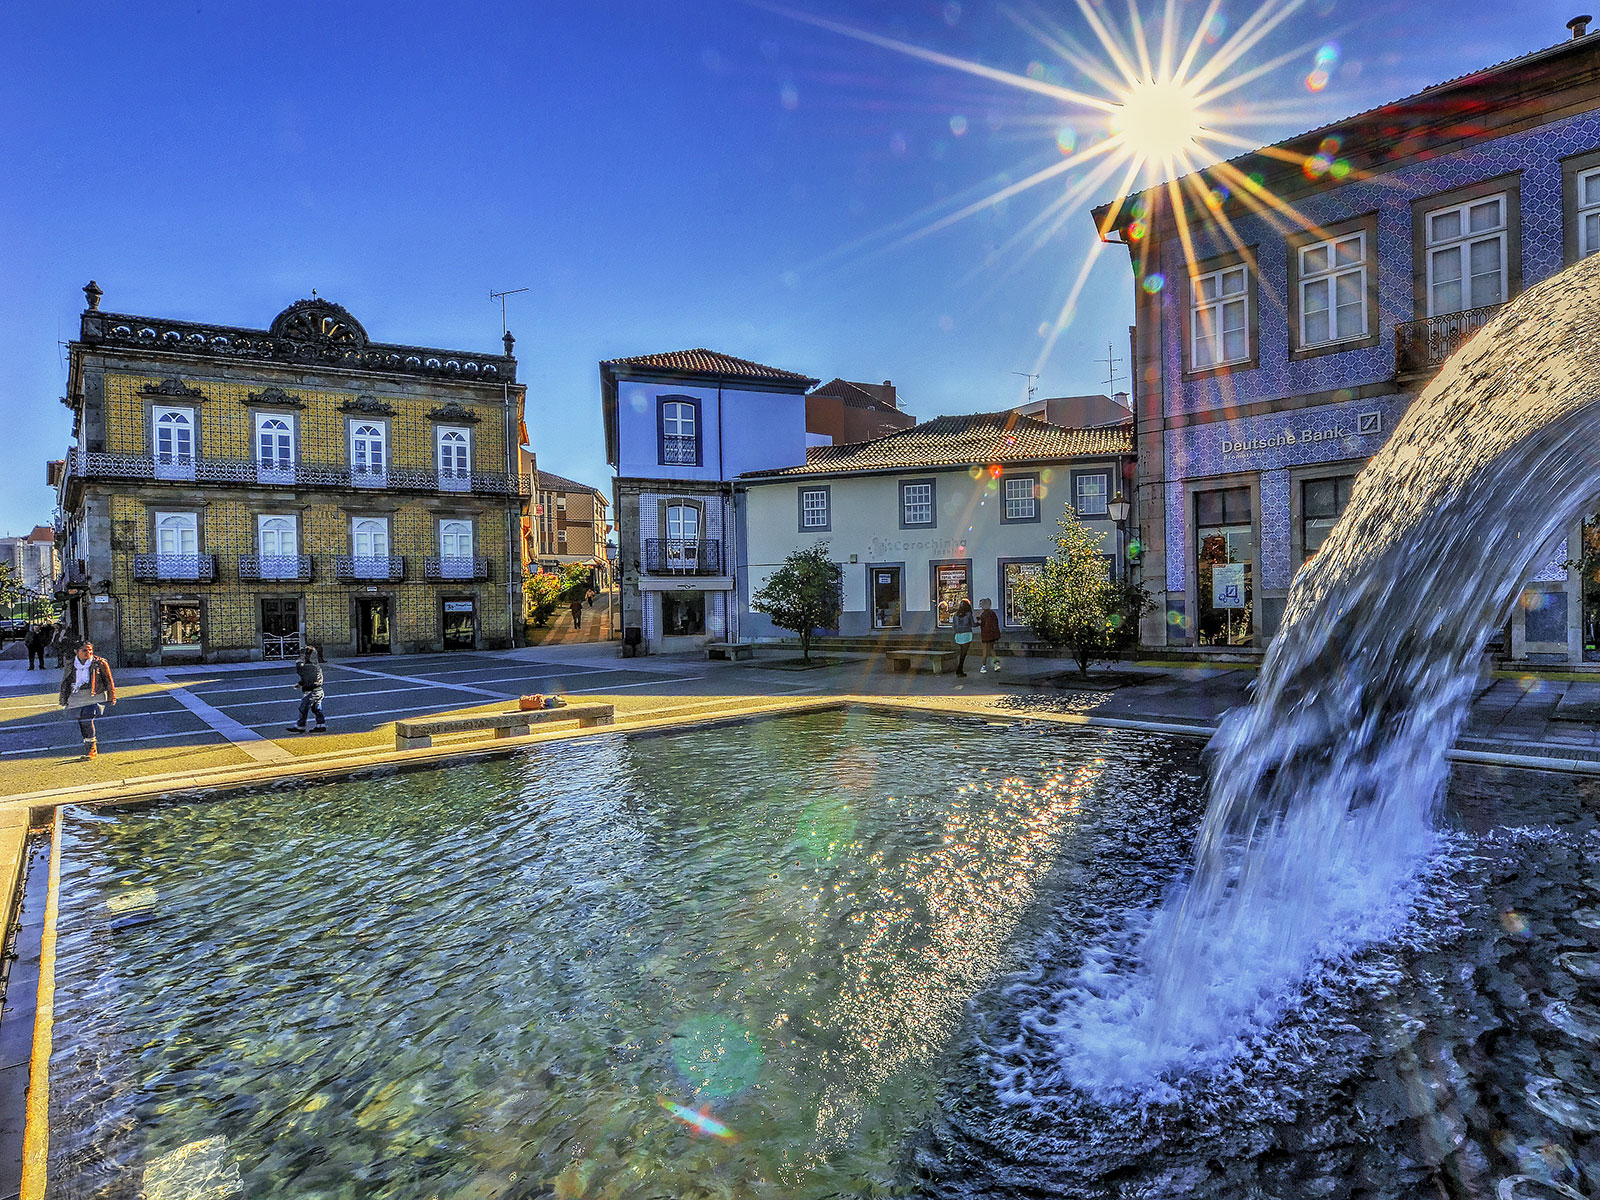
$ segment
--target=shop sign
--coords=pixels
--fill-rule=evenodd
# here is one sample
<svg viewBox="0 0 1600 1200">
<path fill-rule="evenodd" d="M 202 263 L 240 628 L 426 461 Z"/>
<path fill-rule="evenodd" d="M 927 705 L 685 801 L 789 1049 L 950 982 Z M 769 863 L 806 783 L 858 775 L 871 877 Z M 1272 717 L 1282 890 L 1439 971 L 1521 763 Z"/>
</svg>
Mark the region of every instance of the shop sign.
<svg viewBox="0 0 1600 1200">
<path fill-rule="evenodd" d="M 92 597 L 92 603 L 103 604 L 110 603 L 112 599 L 108 596 L 102 595 L 97 595 Z"/>
<path fill-rule="evenodd" d="M 1244 608 L 1245 563 L 1240 563 L 1213 566 L 1212 597 L 1212 607 L 1216 609 Z"/>
<path fill-rule="evenodd" d="M 1221 440 L 1221 452 L 1225 455 L 1342 440 L 1352 437 L 1370 436 L 1382 433 L 1382 415 L 1379 410 L 1357 414 L 1353 425 L 1344 423 L 1322 428 L 1285 429 L 1277 435 L 1236 441 L 1226 438 Z"/>
<path fill-rule="evenodd" d="M 474 602 L 470 600 L 445 600 L 444 605 L 445 613 L 464 614 L 470 614 L 473 610 Z"/>
</svg>

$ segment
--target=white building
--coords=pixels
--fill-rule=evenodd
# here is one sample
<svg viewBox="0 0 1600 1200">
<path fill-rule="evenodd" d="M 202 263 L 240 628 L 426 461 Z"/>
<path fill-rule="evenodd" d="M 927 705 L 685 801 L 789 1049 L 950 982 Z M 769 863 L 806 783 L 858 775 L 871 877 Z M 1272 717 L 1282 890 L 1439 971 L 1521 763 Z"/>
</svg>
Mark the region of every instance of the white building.
<svg viewBox="0 0 1600 1200">
<path fill-rule="evenodd" d="M 13 576 L 25 590 L 38 593 L 51 592 L 57 572 L 55 554 L 54 531 L 50 526 L 38 525 L 28 535 L 0 538 L 0 561 L 12 566 Z"/>
<path fill-rule="evenodd" d="M 767 617 L 749 610 L 748 601 L 793 550 L 826 541 L 832 558 L 845 566 L 841 635 L 925 638 L 947 628 L 958 600 L 991 598 L 1007 630 L 1023 629 L 1012 598 L 1014 582 L 1048 557 L 1064 503 L 1072 503 L 1085 523 L 1099 531 L 1115 574 L 1126 570 L 1121 534 L 1107 510 L 1132 474 L 1131 428 L 1067 429 L 1006 412 L 938 418 L 869 443 L 813 447 L 801 465 L 747 472 L 737 482 L 745 562 L 739 569 L 742 637 L 782 636 Z"/>
<path fill-rule="evenodd" d="M 742 565 L 733 512 L 733 481 L 742 473 L 802 463 L 806 460 L 806 391 L 817 379 L 703 349 L 606 361 L 600 364 L 607 458 L 617 473 L 614 488 L 624 641 L 634 629 L 649 653 L 688 649 L 705 641 L 737 636 L 734 586 Z"/>
</svg>

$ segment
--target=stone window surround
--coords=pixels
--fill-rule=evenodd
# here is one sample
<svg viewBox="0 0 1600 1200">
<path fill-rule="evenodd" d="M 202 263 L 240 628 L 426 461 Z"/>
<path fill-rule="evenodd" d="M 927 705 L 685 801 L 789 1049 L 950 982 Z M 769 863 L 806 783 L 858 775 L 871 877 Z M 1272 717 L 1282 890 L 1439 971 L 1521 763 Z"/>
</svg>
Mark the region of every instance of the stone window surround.
<svg viewBox="0 0 1600 1200">
<path fill-rule="evenodd" d="M 393 440 L 391 418 L 359 414 L 347 416 L 345 446 L 350 466 L 354 471 L 355 463 L 354 443 L 356 430 L 364 426 L 376 427 L 381 431 L 384 459 L 384 474 L 393 466 L 392 457 Z"/>
<path fill-rule="evenodd" d="M 1013 556 L 996 559 L 996 590 L 994 600 L 994 606 L 1003 629 L 1024 629 L 1028 628 L 1025 622 L 1008 622 L 1005 615 L 1006 609 L 1006 568 L 1008 564 L 1037 564 L 1042 567 L 1048 560 L 1043 556 Z"/>
<path fill-rule="evenodd" d="M 1231 250 L 1198 262 L 1190 270 L 1187 266 L 1180 272 L 1181 326 L 1180 334 L 1182 378 L 1185 382 L 1256 369 L 1260 364 L 1258 259 L 1254 244 L 1244 247 L 1247 253 Z M 1199 368 L 1194 366 L 1192 336 L 1193 291 L 1195 281 L 1205 275 L 1241 265 L 1245 267 L 1247 318 L 1246 327 L 1248 355 L 1245 359 Z"/>
<path fill-rule="evenodd" d="M 1287 240 L 1287 262 L 1288 340 L 1290 362 L 1351 350 L 1372 347 L 1379 344 L 1379 282 L 1380 269 L 1377 257 L 1379 213 L 1375 210 L 1321 228 L 1321 232 L 1304 231 L 1291 234 Z M 1309 245 L 1341 238 L 1355 232 L 1364 233 L 1365 292 L 1367 333 L 1363 336 L 1302 347 L 1299 263 L 1300 251 Z"/>
<path fill-rule="evenodd" d="M 1250 558 L 1252 587 L 1256 597 L 1251 609 L 1252 645 L 1257 648 L 1263 646 L 1261 593 L 1262 557 L 1261 501 L 1260 471 L 1249 471 L 1227 475 L 1182 480 L 1186 543 L 1184 547 L 1186 611 L 1189 615 L 1184 643 L 1202 651 L 1227 649 L 1202 647 L 1198 642 L 1198 524 L 1196 518 L 1196 495 L 1203 492 L 1249 488 L 1251 500 L 1252 554 Z"/>
<path fill-rule="evenodd" d="M 1578 177 L 1587 172 L 1600 168 L 1600 148 L 1561 158 L 1562 182 L 1562 208 L 1563 266 L 1569 266 L 1579 260 L 1579 232 L 1577 221 L 1579 198 L 1577 191 Z"/>
<path fill-rule="evenodd" d="M 206 539 L 203 506 L 193 508 L 162 508 L 146 507 L 147 531 L 151 553 L 160 554 L 159 541 L 159 526 L 162 518 L 173 516 L 189 516 L 194 518 L 196 537 L 196 552 L 199 556 L 207 553 L 205 547 Z"/>
<path fill-rule="evenodd" d="M 865 564 L 866 570 L 866 584 L 865 601 L 870 629 L 885 630 L 892 631 L 904 629 L 907 609 L 906 564 L 903 560 L 898 562 L 877 562 Z M 874 572 L 878 570 L 894 570 L 899 573 L 900 583 L 900 607 L 901 617 L 898 625 L 890 626 L 878 624 L 874 589 L 875 585 Z"/>
<path fill-rule="evenodd" d="M 1109 520 L 1109 505 L 1116 494 L 1113 488 L 1115 472 L 1111 466 L 1075 469 L 1069 469 L 1069 498 L 1075 511 L 1081 519 L 1094 520 Z M 1079 510 L 1078 501 L 1078 482 L 1082 477 L 1101 475 L 1105 478 L 1105 493 L 1106 511 L 1095 513 L 1085 513 Z"/>
<path fill-rule="evenodd" d="M 1302 485 L 1306 482 L 1358 475 L 1370 461 L 1368 457 L 1310 464 L 1288 468 L 1290 561 L 1291 581 L 1304 562 L 1304 502 Z"/>
<path fill-rule="evenodd" d="M 1430 212 L 1501 194 L 1505 195 L 1506 278 L 1505 301 L 1513 299 L 1522 291 L 1522 250 L 1519 170 L 1507 173 L 1456 189 L 1412 200 L 1412 271 L 1414 320 L 1428 317 L 1428 300 L 1426 218 Z"/>
</svg>

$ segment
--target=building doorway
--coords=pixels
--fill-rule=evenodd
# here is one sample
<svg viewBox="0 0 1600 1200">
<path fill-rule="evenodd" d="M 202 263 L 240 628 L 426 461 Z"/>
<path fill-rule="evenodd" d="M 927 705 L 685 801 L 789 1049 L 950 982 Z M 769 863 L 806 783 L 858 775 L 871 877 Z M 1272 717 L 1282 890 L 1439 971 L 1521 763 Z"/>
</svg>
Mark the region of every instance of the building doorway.
<svg viewBox="0 0 1600 1200">
<path fill-rule="evenodd" d="M 706 628 L 706 592 L 695 591 L 691 592 L 662 592 L 662 623 L 663 635 L 670 637 L 703 635 Z"/>
<path fill-rule="evenodd" d="M 1195 493 L 1197 623 L 1200 645 L 1247 647 L 1253 646 L 1253 559 L 1254 538 L 1250 487 L 1240 487 Z"/>
<path fill-rule="evenodd" d="M 903 610 L 903 569 L 898 566 L 870 566 L 873 624 L 875 629 L 896 630 L 901 629 Z"/>
<path fill-rule="evenodd" d="M 263 658 L 267 660 L 283 660 L 297 658 L 301 647 L 298 600 L 294 598 L 265 597 L 259 601 Z"/>
<path fill-rule="evenodd" d="M 385 597 L 364 597 L 357 600 L 356 641 L 356 654 L 389 654 L 392 648 L 390 626 L 390 600 Z"/>
<path fill-rule="evenodd" d="M 448 598 L 443 601 L 443 645 L 446 650 L 469 650 L 475 647 L 476 625 L 475 598 Z"/>
</svg>

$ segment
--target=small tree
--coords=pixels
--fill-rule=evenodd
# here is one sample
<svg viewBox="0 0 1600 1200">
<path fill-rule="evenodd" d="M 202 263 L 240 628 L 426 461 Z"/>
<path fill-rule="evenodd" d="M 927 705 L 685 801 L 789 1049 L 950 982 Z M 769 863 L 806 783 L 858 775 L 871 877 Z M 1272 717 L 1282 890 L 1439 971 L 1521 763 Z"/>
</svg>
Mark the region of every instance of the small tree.
<svg viewBox="0 0 1600 1200">
<path fill-rule="evenodd" d="M 1099 535 L 1083 525 L 1069 503 L 1058 522 L 1060 532 L 1054 539 L 1056 550 L 1037 572 L 1023 577 L 1017 584 L 1015 594 L 1019 609 L 1033 632 L 1049 645 L 1068 648 L 1084 676 L 1094 660 L 1108 657 L 1130 640 L 1149 594 L 1135 585 L 1112 582 Z"/>
<path fill-rule="evenodd" d="M 8 563 L 0 563 L 0 604 L 8 614 L 14 616 L 15 605 L 23 598 L 24 590 L 20 582 L 16 577 L 13 565 Z"/>
<path fill-rule="evenodd" d="M 798 633 L 804 661 L 809 662 L 809 646 L 814 629 L 836 629 L 842 608 L 843 569 L 840 564 L 829 559 L 827 542 L 819 542 L 811 547 L 791 552 L 780 567 L 751 599 L 751 609 L 769 615 L 775 626 Z"/>
<path fill-rule="evenodd" d="M 561 577 L 551 573 L 528 573 L 525 579 L 524 593 L 525 603 L 525 619 L 527 623 L 536 627 L 544 627 L 555 612 L 562 596 L 563 588 Z"/>
</svg>

